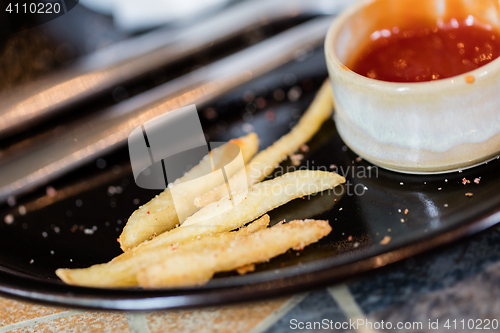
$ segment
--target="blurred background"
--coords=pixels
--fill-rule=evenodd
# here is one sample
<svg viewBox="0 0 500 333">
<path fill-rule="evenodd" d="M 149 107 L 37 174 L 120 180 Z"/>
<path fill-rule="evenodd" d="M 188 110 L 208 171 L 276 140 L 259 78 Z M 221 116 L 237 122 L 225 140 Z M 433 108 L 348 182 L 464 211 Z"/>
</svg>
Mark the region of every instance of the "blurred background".
<svg viewBox="0 0 500 333">
<path fill-rule="evenodd" d="M 134 37 L 164 25 L 172 30 L 190 25 L 230 6 L 236 2 L 227 0 L 196 0 L 185 2 L 167 0 L 127 1 L 96 0 L 72 1 L 71 7 L 64 6 L 59 14 L 39 13 L 30 13 L 29 2 L 1 0 L 2 8 L 1 55 L 0 59 L 3 79 L 0 83 L 2 90 L 20 85 L 63 66 L 68 65 L 77 58 L 123 40 Z M 47 4 L 59 2 L 40 1 Z"/>
<path fill-rule="evenodd" d="M 247 81 L 246 74 L 254 78 L 295 58 L 303 57 L 321 45 L 331 18 L 327 18 L 295 31 L 271 44 L 278 50 L 267 57 L 256 49 L 211 67 L 206 67 L 290 29 L 319 17 L 334 15 L 352 1 L 304 0 L 245 1 L 237 0 L 196 0 L 181 2 L 172 0 L 122 1 L 107 0 L 25 1 L 2 0 L 0 15 L 0 171 L 0 201 L 31 191 L 99 156 L 123 144 L 126 138 L 124 125 L 129 129 L 140 116 L 144 122 L 159 113 L 146 106 L 175 100 L 173 95 L 203 89 L 204 93 L 188 99 L 184 104 L 198 104 L 216 98 Z M 86 155 L 67 157 L 83 149 L 88 150 Z M 205 84 L 218 84 L 208 94 Z M 103 139 L 110 141 L 97 147 L 93 144 Z M 91 133 L 94 126 L 100 124 L 99 133 Z M 88 142 L 71 148 L 72 142 Z M 261 49 L 269 52 L 270 48 L 262 44 Z"/>
<path fill-rule="evenodd" d="M 116 43 L 126 40 L 131 40 L 155 30 L 162 29 L 162 38 L 172 38 L 184 33 L 187 28 L 194 26 L 244 2 L 240 0 L 193 0 L 185 2 L 170 0 L 149 0 L 143 1 L 125 0 L 121 1 L 107 0 L 93 0 L 75 1 L 74 6 L 58 15 L 40 14 L 24 14 L 23 5 L 31 2 L 17 2 L 2 0 L 0 50 L 0 70 L 2 77 L 0 84 L 0 91 L 5 91 L 25 84 L 64 67 L 68 67 L 78 59 Z M 191 59 L 199 66 L 222 56 L 253 44 L 312 17 L 309 13 L 301 13 L 298 8 L 286 13 L 281 13 L 279 19 L 274 19 L 272 12 L 260 18 L 255 17 L 253 21 L 260 24 L 247 27 L 246 31 L 238 31 L 238 36 L 225 42 L 221 48 L 209 47 L 202 50 Z M 166 76 L 180 67 L 175 68 L 158 68 L 142 80 L 158 82 L 166 80 Z M 114 90 L 113 99 L 120 101 L 134 94 L 139 88 L 126 92 L 122 89 Z M 228 35 L 230 30 L 241 28 L 227 25 Z M 255 7 L 262 7 L 263 1 L 256 1 Z M 12 5 L 12 13 L 7 13 L 4 9 Z M 20 5 L 16 17 L 16 2 Z"/>
</svg>

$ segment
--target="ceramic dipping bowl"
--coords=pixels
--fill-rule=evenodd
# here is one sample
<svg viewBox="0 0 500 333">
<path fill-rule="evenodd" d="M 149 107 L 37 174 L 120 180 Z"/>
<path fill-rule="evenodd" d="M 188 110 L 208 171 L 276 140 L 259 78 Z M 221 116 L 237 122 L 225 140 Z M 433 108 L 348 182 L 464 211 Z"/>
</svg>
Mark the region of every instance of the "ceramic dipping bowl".
<svg viewBox="0 0 500 333">
<path fill-rule="evenodd" d="M 357 74 L 344 65 L 369 41 L 372 33 L 385 29 L 389 32 L 396 27 L 406 26 L 411 21 L 435 26 L 437 22 L 449 22 L 452 18 L 461 21 L 472 18 L 495 29 L 500 29 L 499 1 L 495 0 L 471 1 L 467 0 L 364 0 L 355 4 L 338 17 L 330 28 L 325 41 L 326 59 L 335 99 L 335 122 L 340 135 L 346 144 L 361 157 L 377 165 L 391 170 L 408 173 L 438 173 L 454 171 L 473 166 L 497 156 L 500 150 L 500 58 L 474 70 L 451 78 L 428 82 L 398 83 L 376 80 Z"/>
</svg>

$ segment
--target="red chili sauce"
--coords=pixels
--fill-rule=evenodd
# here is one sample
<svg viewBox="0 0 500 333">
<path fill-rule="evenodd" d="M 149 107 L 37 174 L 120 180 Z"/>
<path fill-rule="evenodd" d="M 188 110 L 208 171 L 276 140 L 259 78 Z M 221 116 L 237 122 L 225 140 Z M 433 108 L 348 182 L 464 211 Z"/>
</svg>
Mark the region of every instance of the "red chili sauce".
<svg viewBox="0 0 500 333">
<path fill-rule="evenodd" d="M 416 27 L 408 29 L 402 29 L 394 28 L 377 31 L 372 34 L 370 43 L 349 62 L 348 67 L 355 72 L 361 75 L 378 80 L 393 82 L 417 82 L 439 80 L 462 74 L 487 64 L 497 58 L 500 54 L 500 34 L 489 26 L 474 23 L 474 19 L 470 16 L 464 23 L 452 19 L 450 23 L 432 27 Z"/>
</svg>

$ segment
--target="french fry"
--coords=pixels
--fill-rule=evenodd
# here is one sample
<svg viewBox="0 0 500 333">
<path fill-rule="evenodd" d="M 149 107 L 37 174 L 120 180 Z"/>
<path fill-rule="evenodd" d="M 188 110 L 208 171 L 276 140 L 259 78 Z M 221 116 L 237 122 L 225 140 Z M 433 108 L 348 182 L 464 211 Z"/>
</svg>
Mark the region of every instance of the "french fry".
<svg viewBox="0 0 500 333">
<path fill-rule="evenodd" d="M 167 245 L 179 243 L 201 236 L 211 235 L 236 229 L 255 219 L 271 210 L 280 206 L 294 199 L 329 189 L 345 182 L 345 178 L 333 172 L 306 170 L 300 170 L 257 184 L 249 188 L 247 194 L 235 194 L 232 200 L 225 198 L 216 203 L 211 204 L 203 208 L 191 216 L 179 227 L 159 235 L 151 240 L 143 243 L 127 252 L 112 260 L 125 260 L 138 253 Z M 233 207 L 233 202 L 240 203 Z"/>
<path fill-rule="evenodd" d="M 310 107 L 293 130 L 267 149 L 256 155 L 245 169 L 228 168 L 224 145 L 215 149 L 195 167 L 174 183 L 184 184 L 205 175 L 207 166 L 214 170 L 224 165 L 232 195 L 227 197 L 227 185 L 220 176 L 217 183 L 214 178 L 193 188 L 182 187 L 180 193 L 184 195 L 181 199 L 192 204 L 188 208 L 189 215 L 181 225 L 176 211 L 171 187 L 132 214 L 119 240 L 124 253 L 107 263 L 83 269 L 60 269 L 55 272 L 67 284 L 94 287 L 132 287 L 138 285 L 138 277 L 144 287 L 177 286 L 205 283 L 216 271 L 239 269 L 241 273 L 251 271 L 254 263 L 265 260 L 284 252 L 291 247 L 300 248 L 319 239 L 332 230 L 325 221 L 294 222 L 285 226 L 292 229 L 290 242 L 281 240 L 288 238 L 281 226 L 272 227 L 272 233 L 265 233 L 263 237 L 272 244 L 259 252 L 251 250 L 249 255 L 245 255 L 242 249 L 254 243 L 242 243 L 238 251 L 243 253 L 241 261 L 229 256 L 230 260 L 200 265 L 200 269 L 182 283 L 177 276 L 162 278 L 158 276 L 164 268 L 159 268 L 184 256 L 197 258 L 200 253 L 219 251 L 231 252 L 231 244 L 239 244 L 242 239 L 268 226 L 270 217 L 263 214 L 294 199 L 332 188 L 344 182 L 344 178 L 334 173 L 321 171 L 301 170 L 261 183 L 287 155 L 291 154 L 312 137 L 331 113 L 333 100 L 329 85 L 325 83 Z M 258 150 L 258 137 L 252 133 L 237 140 L 245 164 Z M 261 216 L 245 228 L 230 232 Z M 203 208 L 196 212 L 195 202 Z M 300 241 L 295 237 L 300 234 L 304 236 Z M 200 195 L 214 189 L 205 196 Z M 245 190 L 236 193 L 237 188 Z M 298 224 L 305 224 L 304 230 Z"/>
<path fill-rule="evenodd" d="M 231 200 L 227 198 L 203 208 L 186 220 L 183 225 L 160 235 L 122 254 L 106 264 L 95 265 L 89 268 L 73 270 L 57 270 L 57 275 L 68 284 L 97 287 L 128 287 L 136 285 L 136 273 L 142 264 L 148 265 L 155 260 L 157 251 L 198 238 L 202 238 L 236 229 L 240 227 L 271 210 L 293 199 L 332 188 L 345 181 L 344 178 L 335 173 L 321 171 L 301 170 L 264 182 L 255 185 L 249 189 L 245 198 L 237 194 L 232 199 L 240 203 L 227 212 L 227 205 L 232 206 Z"/>
<path fill-rule="evenodd" d="M 124 252 L 155 236 L 173 228 L 184 221 L 179 221 L 178 214 L 174 202 L 170 187 L 138 209 L 132 214 L 122 232 L 119 239 L 120 245 Z M 189 171 L 175 183 L 184 183 L 198 178 L 204 176 L 203 171 L 209 169 L 217 169 L 226 165 L 225 170 L 228 177 L 235 174 L 239 169 L 237 164 L 230 163 L 228 149 L 228 145 L 224 145 L 212 150 L 210 154 L 205 156 L 198 165 Z M 202 182 L 188 184 L 183 189 L 184 196 L 181 204 L 183 211 L 183 215 L 189 216 L 199 209 L 193 204 L 194 198 L 210 190 L 224 182 L 222 175 L 212 174 L 204 177 Z M 229 141 L 239 145 L 244 162 L 247 163 L 258 150 L 258 138 L 255 133 L 251 133 L 243 137 Z"/>
<path fill-rule="evenodd" d="M 226 197 L 217 202 L 212 203 L 191 216 L 183 223 L 179 229 L 192 228 L 197 229 L 204 228 L 208 229 L 212 232 L 222 232 L 234 229 L 269 211 L 286 203 L 294 199 L 330 189 L 344 182 L 345 178 L 333 172 L 320 171 L 314 170 L 300 170 L 260 183 L 256 184 L 249 188 L 247 192 L 237 193 L 231 198 Z"/>
<path fill-rule="evenodd" d="M 168 257 L 163 263 L 142 268 L 137 275 L 137 279 L 141 287 L 148 288 L 163 288 L 182 287 L 205 284 L 215 273 L 234 270 L 244 266 L 268 260 L 286 252 L 291 248 L 301 249 L 310 244 L 315 242 L 330 233 L 331 229 L 328 221 L 305 220 L 303 221 L 294 221 L 260 231 L 246 237 L 235 240 L 223 247 L 209 248 L 201 252 L 187 252 Z"/>
<path fill-rule="evenodd" d="M 294 199 L 329 189 L 345 182 L 345 178 L 333 172 L 306 170 L 300 170 L 257 184 L 249 188 L 247 194 L 243 193 L 234 195 L 232 200 L 228 198 L 224 198 L 203 208 L 191 216 L 179 227 L 164 233 L 112 260 L 127 260 L 127 254 L 132 256 L 143 251 L 149 251 L 153 248 L 157 248 L 186 241 L 197 237 L 211 235 L 236 229 L 255 219 L 271 210 L 280 206 Z"/>
<path fill-rule="evenodd" d="M 267 214 L 245 227 L 233 232 L 228 232 L 192 239 L 187 239 L 183 242 L 175 244 L 166 244 L 162 247 L 147 248 L 146 250 L 139 253 L 127 252 L 117 257 L 108 263 L 104 264 L 95 265 L 91 267 L 82 269 L 58 269 L 56 272 L 57 276 L 67 284 L 83 286 L 104 288 L 107 287 L 132 287 L 137 285 L 136 273 L 143 267 L 160 263 L 170 256 L 180 253 L 194 252 L 198 252 L 211 247 L 219 247 L 268 227 L 270 219 Z"/>
<path fill-rule="evenodd" d="M 271 174 L 278 165 L 289 155 L 295 152 L 304 144 L 309 141 L 320 128 L 325 121 L 331 117 L 333 108 L 333 96 L 331 87 L 329 81 L 325 81 L 316 96 L 314 100 L 297 124 L 290 132 L 282 137 L 272 145 L 256 155 L 245 168 L 228 180 L 233 192 L 243 186 L 250 186 L 261 181 Z M 228 195 L 226 185 L 224 184 L 196 198 L 194 202 L 196 206 L 202 207 L 219 200 Z"/>
</svg>

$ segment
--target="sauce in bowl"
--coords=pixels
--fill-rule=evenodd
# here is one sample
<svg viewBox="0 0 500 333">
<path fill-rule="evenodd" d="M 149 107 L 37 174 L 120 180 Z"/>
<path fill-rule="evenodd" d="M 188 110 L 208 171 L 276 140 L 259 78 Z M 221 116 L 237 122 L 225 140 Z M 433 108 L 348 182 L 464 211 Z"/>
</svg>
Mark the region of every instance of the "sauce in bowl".
<svg viewBox="0 0 500 333">
<path fill-rule="evenodd" d="M 325 56 L 335 100 L 335 126 L 344 143 L 360 157 L 378 166 L 400 172 L 422 174 L 450 172 L 473 166 L 499 155 L 500 149 L 500 0 L 359 0 L 335 19 L 325 39 Z"/>
<path fill-rule="evenodd" d="M 455 18 L 446 24 L 442 23 L 432 27 L 418 26 L 403 29 L 395 27 L 391 29 L 378 30 L 371 34 L 369 43 L 354 57 L 348 62 L 347 67 L 360 75 L 379 80 L 393 82 L 418 82 L 431 81 L 448 78 L 465 73 L 487 64 L 497 58 L 500 54 L 500 33 L 487 25 L 476 23 L 473 17 L 469 16 L 464 22 L 458 22 Z"/>
</svg>

